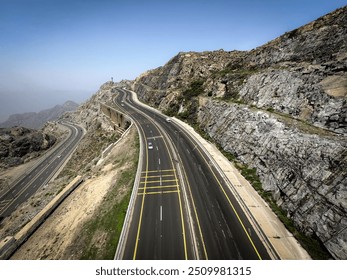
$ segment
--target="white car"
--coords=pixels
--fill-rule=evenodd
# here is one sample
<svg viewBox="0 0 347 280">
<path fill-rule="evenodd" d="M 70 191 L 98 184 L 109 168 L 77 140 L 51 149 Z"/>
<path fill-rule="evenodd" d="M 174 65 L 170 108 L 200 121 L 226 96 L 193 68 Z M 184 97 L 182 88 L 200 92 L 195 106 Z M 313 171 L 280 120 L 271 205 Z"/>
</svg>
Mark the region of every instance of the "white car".
<svg viewBox="0 0 347 280">
<path fill-rule="evenodd" d="M 166 122 L 170 122 L 169 123 L 171 122 L 171 118 L 166 118 Z"/>
<path fill-rule="evenodd" d="M 153 144 L 150 142 L 148 142 L 148 149 L 151 150 L 153 149 Z"/>
</svg>

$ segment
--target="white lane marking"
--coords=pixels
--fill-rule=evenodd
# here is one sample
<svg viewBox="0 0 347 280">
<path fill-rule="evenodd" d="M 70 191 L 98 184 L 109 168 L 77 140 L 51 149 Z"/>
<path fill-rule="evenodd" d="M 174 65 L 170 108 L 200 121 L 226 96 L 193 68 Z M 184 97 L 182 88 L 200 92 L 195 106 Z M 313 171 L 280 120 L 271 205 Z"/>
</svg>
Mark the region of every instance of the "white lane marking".
<svg viewBox="0 0 347 280">
<path fill-rule="evenodd" d="M 161 222 L 163 217 L 162 214 L 162 204 L 160 207 L 160 220 Z"/>
<path fill-rule="evenodd" d="M 159 166 L 161 164 L 160 157 L 158 160 Z"/>
<path fill-rule="evenodd" d="M 25 198 L 30 194 L 28 193 L 26 193 Z"/>
</svg>

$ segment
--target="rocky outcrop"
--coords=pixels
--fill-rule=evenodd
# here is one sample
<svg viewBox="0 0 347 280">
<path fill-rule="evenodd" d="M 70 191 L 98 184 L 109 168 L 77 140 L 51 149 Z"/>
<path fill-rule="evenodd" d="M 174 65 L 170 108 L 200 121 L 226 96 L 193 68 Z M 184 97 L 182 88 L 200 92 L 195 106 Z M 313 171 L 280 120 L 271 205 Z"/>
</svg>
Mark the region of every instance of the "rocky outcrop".
<svg viewBox="0 0 347 280">
<path fill-rule="evenodd" d="M 347 105 L 346 101 L 347 91 L 347 29 L 347 8 L 344 7 L 305 26 L 287 33 L 259 48 L 246 52 L 235 51 L 229 52 L 221 51 L 198 53 L 180 53 L 162 67 L 144 73 L 134 81 L 133 87 L 143 100 L 166 110 L 176 104 L 180 107 L 182 99 L 185 99 L 184 92 L 195 81 L 203 81 L 203 90 L 199 93 L 209 96 L 220 97 L 234 101 L 250 104 L 263 109 L 271 108 L 294 118 L 306 121 L 316 126 L 322 127 L 340 133 L 347 133 Z"/>
<path fill-rule="evenodd" d="M 239 51 L 231 52 L 226 52 L 222 50 L 217 51 L 198 53 L 194 52 L 184 53 L 180 53 L 169 61 L 167 64 L 162 67 L 146 72 L 136 79 L 133 86 L 134 90 L 139 94 L 139 98 L 158 106 L 163 109 L 167 109 L 174 100 L 181 94 L 183 90 L 188 88 L 192 81 L 199 81 L 203 79 L 206 79 L 215 73 L 225 68 L 229 62 L 231 57 L 239 55 Z"/>
<path fill-rule="evenodd" d="M 65 120 L 80 124 L 88 131 L 93 131 L 99 127 L 101 127 L 106 131 L 114 131 L 113 125 L 109 122 L 105 114 L 101 111 L 100 107 L 100 103 L 111 104 L 113 103 L 112 99 L 114 96 L 114 87 L 116 87 L 115 83 L 109 81 L 103 84 L 100 88 L 90 99 L 83 103 L 73 112 L 67 112 L 60 117 Z M 117 86 L 126 86 L 123 83 Z"/>
<path fill-rule="evenodd" d="M 0 128 L 0 157 L 1 161 L 0 168 L 5 168 L 21 164 L 30 159 L 39 155 L 41 151 L 47 150 L 49 148 L 56 142 L 56 138 L 52 135 L 31 129 L 29 129 L 22 127 L 16 127 L 12 128 Z"/>
<path fill-rule="evenodd" d="M 305 124 L 278 116 L 272 113 L 255 109 L 245 105 L 231 105 L 224 102 L 211 100 L 205 103 L 198 113 L 198 121 L 209 135 L 225 150 L 233 154 L 242 162 L 256 169 L 265 190 L 271 191 L 278 204 L 283 208 L 294 221 L 296 226 L 305 233 L 317 235 L 332 254 L 337 258 L 346 258 L 347 215 L 346 211 L 347 207 L 347 145 L 345 137 L 336 136 L 323 130 L 313 128 Z"/>
<path fill-rule="evenodd" d="M 46 122 L 50 121 L 54 121 L 58 119 L 62 115 L 66 112 L 73 111 L 78 107 L 78 104 L 72 101 L 67 101 L 62 105 L 57 105 L 52 108 L 41 111 L 37 113 L 33 112 L 20 114 L 15 114 L 10 116 L 6 122 L 0 123 L 0 127 L 9 127 L 20 126 L 28 128 L 37 129 L 41 128 Z"/>
<path fill-rule="evenodd" d="M 292 31 L 258 48 L 248 51 L 222 51 L 195 53 L 180 53 L 163 66 L 145 73 L 136 79 L 132 86 L 142 100 L 170 114 L 179 116 L 197 125 L 225 150 L 233 154 L 241 162 L 255 168 L 265 190 L 271 191 L 273 197 L 294 221 L 296 226 L 308 235 L 317 236 L 335 259 L 347 259 L 347 172 L 347 7 L 343 7 L 302 27 Z"/>
</svg>

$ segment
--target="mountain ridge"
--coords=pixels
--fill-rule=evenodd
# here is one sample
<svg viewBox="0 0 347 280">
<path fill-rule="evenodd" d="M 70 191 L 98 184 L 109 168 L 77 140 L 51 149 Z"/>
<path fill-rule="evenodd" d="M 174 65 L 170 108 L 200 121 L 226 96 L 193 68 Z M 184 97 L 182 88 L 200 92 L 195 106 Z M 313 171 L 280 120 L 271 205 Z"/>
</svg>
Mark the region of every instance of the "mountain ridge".
<svg viewBox="0 0 347 280">
<path fill-rule="evenodd" d="M 7 128 L 16 126 L 29 128 L 34 129 L 38 129 L 43 126 L 47 122 L 56 120 L 66 112 L 70 111 L 74 111 L 78 106 L 78 104 L 74 102 L 69 100 L 61 105 L 55 105 L 54 107 L 37 112 L 30 112 L 10 115 L 8 119 L 4 122 L 0 123 L 0 127 L 7 127 Z"/>
</svg>

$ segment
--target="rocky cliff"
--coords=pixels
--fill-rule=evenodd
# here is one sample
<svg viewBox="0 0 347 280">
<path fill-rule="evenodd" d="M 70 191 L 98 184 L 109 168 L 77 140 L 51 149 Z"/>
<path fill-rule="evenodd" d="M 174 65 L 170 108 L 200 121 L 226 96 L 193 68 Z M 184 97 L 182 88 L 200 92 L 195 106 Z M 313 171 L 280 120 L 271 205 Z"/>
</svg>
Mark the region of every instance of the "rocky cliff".
<svg viewBox="0 0 347 280">
<path fill-rule="evenodd" d="M 0 169 L 15 166 L 21 164 L 30 159 L 39 155 L 41 151 L 47 150 L 49 148 L 56 142 L 56 138 L 52 135 L 44 133 L 41 131 L 39 131 L 22 127 L 15 127 L 13 128 L 0 128 Z"/>
<path fill-rule="evenodd" d="M 93 96 L 85 102 L 78 106 L 77 109 L 72 112 L 68 112 L 62 115 L 61 118 L 62 119 L 70 121 L 77 123 L 81 125 L 88 131 L 93 132 L 100 127 L 106 131 L 115 131 L 105 115 L 101 111 L 100 106 L 100 102 L 109 104 L 113 103 L 112 99 L 114 95 L 113 87 L 116 85 L 112 82 L 105 82 L 100 88 Z"/>
<path fill-rule="evenodd" d="M 197 53 L 180 53 L 163 66 L 143 74 L 134 81 L 132 87 L 143 101 L 155 106 L 169 114 L 178 116 L 198 126 L 226 151 L 236 157 L 238 161 L 255 169 L 261 181 L 263 189 L 271 192 L 274 199 L 294 222 L 296 227 L 308 235 L 317 236 L 334 258 L 347 260 L 347 81 L 347 7 L 343 7 L 304 26 L 286 33 L 280 37 L 258 48 L 248 51 L 220 51 Z"/>
<path fill-rule="evenodd" d="M 57 105 L 52 108 L 41 111 L 37 113 L 36 112 L 32 112 L 20 114 L 15 114 L 10 116 L 6 122 L 0 123 L 0 127 L 7 127 L 22 126 L 27 128 L 38 129 L 42 127 L 46 122 L 56 120 L 62 115 L 66 112 L 70 111 L 74 111 L 78 106 L 78 104 L 72 101 L 67 101 L 62 105 Z"/>
</svg>

